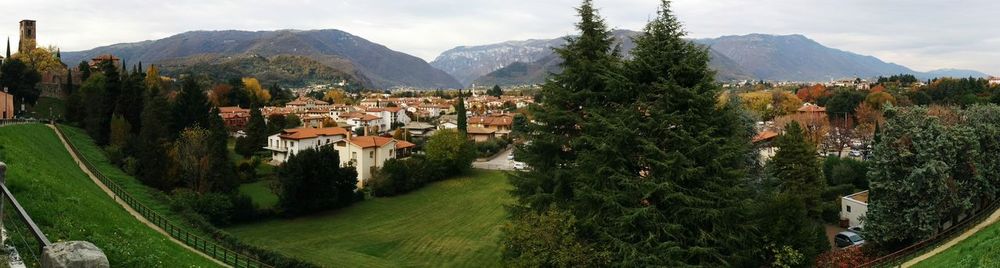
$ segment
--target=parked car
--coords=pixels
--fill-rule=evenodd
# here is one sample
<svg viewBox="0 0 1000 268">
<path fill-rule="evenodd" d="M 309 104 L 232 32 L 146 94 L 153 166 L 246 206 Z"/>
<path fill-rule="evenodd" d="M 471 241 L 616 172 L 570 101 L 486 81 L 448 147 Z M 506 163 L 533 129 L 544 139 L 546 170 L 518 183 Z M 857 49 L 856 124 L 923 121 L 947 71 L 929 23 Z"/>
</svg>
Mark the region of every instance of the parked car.
<svg viewBox="0 0 1000 268">
<path fill-rule="evenodd" d="M 864 234 L 863 227 L 857 226 L 853 227 L 847 228 L 849 229 L 847 230 L 855 233 L 862 237 L 863 240 Z"/>
<path fill-rule="evenodd" d="M 513 167 L 518 170 L 522 170 L 526 168 L 527 167 L 525 163 L 519 162 L 514 162 L 514 163 Z"/>
<path fill-rule="evenodd" d="M 860 151 L 858 150 L 851 150 L 850 155 L 850 156 L 855 157 L 860 157 L 862 155 Z"/>
<path fill-rule="evenodd" d="M 844 231 L 835 235 L 834 240 L 837 247 L 841 248 L 863 244 L 865 241 L 862 236 L 857 233 L 850 231 Z"/>
</svg>

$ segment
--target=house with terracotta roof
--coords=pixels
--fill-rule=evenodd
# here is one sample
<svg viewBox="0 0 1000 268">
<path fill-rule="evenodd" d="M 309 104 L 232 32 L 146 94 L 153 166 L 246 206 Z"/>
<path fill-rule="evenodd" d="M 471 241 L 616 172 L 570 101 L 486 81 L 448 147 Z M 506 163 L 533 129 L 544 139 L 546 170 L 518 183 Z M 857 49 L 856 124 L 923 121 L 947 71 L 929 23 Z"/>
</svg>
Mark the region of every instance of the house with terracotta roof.
<svg viewBox="0 0 1000 268">
<path fill-rule="evenodd" d="M 359 136 L 340 141 L 336 143 L 336 149 L 340 154 L 340 159 L 342 166 L 354 166 L 358 174 L 358 188 L 364 188 L 368 181 L 371 179 L 374 172 L 382 167 L 387 160 L 397 158 L 397 141 L 391 138 L 375 136 Z"/>
<path fill-rule="evenodd" d="M 470 129 L 473 127 L 483 128 L 493 130 L 495 135 L 502 137 L 507 135 L 511 132 L 513 123 L 513 117 L 509 115 L 490 115 L 488 116 L 476 116 L 468 118 L 468 125 Z"/>
<path fill-rule="evenodd" d="M 826 113 L 826 108 L 810 103 L 805 103 L 796 111 L 799 113 Z"/>
<path fill-rule="evenodd" d="M 467 129 L 467 133 L 468 139 L 472 140 L 476 142 L 483 142 L 491 140 L 497 137 L 497 131 L 493 129 L 485 128 L 481 127 L 469 126 Z"/>
<path fill-rule="evenodd" d="M 762 164 L 766 162 L 772 158 L 776 153 L 777 149 L 772 142 L 777 139 L 780 134 L 773 130 L 768 129 L 760 132 L 754 137 L 752 139 L 753 147 L 758 151 L 759 155 L 759 160 Z"/>
<path fill-rule="evenodd" d="M 267 146 L 263 148 L 272 152 L 272 159 L 271 163 L 277 165 L 285 162 L 293 155 L 310 148 L 314 149 L 348 139 L 352 136 L 348 130 L 341 128 L 307 128 L 286 129 L 277 134 L 269 136 Z"/>
<path fill-rule="evenodd" d="M 988 84 L 991 86 L 1000 86 L 1000 77 L 998 77 L 990 76 L 988 79 Z"/>
<path fill-rule="evenodd" d="M 228 107 L 219 107 L 219 115 L 223 120 L 226 127 L 231 133 L 244 129 L 248 123 L 250 118 L 250 110 L 242 108 L 238 106 L 232 106 Z"/>
<path fill-rule="evenodd" d="M 415 137 L 426 137 L 431 135 L 435 131 L 435 126 L 425 122 L 412 121 L 402 127 L 408 132 L 410 136 Z"/>
<path fill-rule="evenodd" d="M 345 122 L 350 126 L 352 130 L 358 129 L 362 129 L 364 133 L 380 133 L 388 129 L 389 126 L 386 124 L 382 117 L 377 116 L 365 113 L 355 112 L 351 112 L 347 113 L 341 113 L 339 116 L 340 120 Z"/>
<path fill-rule="evenodd" d="M 864 222 L 863 220 L 867 212 L 869 199 L 869 194 L 868 190 L 856 193 L 841 198 L 841 209 L 840 216 L 841 220 L 847 222 L 848 227 L 864 227 Z"/>
</svg>

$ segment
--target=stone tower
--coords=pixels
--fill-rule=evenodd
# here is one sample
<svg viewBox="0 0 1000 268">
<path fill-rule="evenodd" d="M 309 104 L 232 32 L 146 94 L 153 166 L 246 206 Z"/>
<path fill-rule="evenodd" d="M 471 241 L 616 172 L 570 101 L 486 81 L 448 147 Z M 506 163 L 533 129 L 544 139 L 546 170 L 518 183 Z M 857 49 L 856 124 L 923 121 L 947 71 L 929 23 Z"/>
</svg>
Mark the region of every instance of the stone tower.
<svg viewBox="0 0 1000 268">
<path fill-rule="evenodd" d="M 18 53 L 24 53 L 28 50 L 34 49 L 36 36 L 36 25 L 34 20 L 21 20 L 20 23 L 20 37 L 19 42 Z"/>
</svg>

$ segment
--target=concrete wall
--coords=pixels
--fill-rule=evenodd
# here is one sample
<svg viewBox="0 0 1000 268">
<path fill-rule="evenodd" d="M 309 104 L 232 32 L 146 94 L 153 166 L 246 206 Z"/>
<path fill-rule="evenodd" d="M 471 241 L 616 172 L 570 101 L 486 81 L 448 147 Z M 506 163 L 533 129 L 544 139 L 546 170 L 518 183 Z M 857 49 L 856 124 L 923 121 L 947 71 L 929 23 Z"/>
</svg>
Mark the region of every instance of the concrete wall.
<svg viewBox="0 0 1000 268">
<path fill-rule="evenodd" d="M 849 219 L 849 226 L 852 227 L 859 226 L 863 227 L 864 225 L 863 221 L 861 220 L 862 216 L 866 215 L 867 211 L 867 204 L 858 201 L 847 197 L 841 197 L 841 219 Z"/>
</svg>

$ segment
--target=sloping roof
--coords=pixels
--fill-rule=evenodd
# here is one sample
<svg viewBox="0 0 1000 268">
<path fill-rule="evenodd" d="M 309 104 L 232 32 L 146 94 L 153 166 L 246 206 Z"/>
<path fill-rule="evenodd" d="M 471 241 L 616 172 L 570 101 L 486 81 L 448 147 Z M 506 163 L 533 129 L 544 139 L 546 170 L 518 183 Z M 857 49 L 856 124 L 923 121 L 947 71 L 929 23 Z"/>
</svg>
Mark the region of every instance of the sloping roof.
<svg viewBox="0 0 1000 268">
<path fill-rule="evenodd" d="M 354 137 L 350 139 L 350 142 L 362 148 L 381 147 L 395 140 L 390 138 L 375 136 L 360 136 L 358 137 Z"/>
<path fill-rule="evenodd" d="M 467 132 L 469 134 L 493 134 L 497 131 L 496 130 L 478 127 L 468 127 Z"/>
<path fill-rule="evenodd" d="M 282 131 L 279 135 L 280 138 L 285 139 L 291 139 L 296 140 L 312 138 L 323 136 L 343 135 L 346 136 L 350 134 L 346 129 L 342 128 L 297 128 L 295 129 L 287 129 Z"/>
<path fill-rule="evenodd" d="M 405 129 L 432 129 L 435 127 L 429 123 L 416 121 L 411 121 L 411 122 L 402 127 Z"/>
<path fill-rule="evenodd" d="M 866 190 L 866 191 L 859 192 L 848 196 L 846 198 L 858 201 L 859 202 L 866 204 L 868 203 L 869 193 L 870 192 Z"/>
<path fill-rule="evenodd" d="M 769 130 L 765 130 L 757 134 L 752 140 L 753 143 L 755 143 L 763 141 L 770 140 L 778 136 L 779 135 L 777 132 Z"/>
<path fill-rule="evenodd" d="M 490 126 L 508 126 L 512 125 L 512 117 L 506 116 L 500 115 L 502 116 L 484 116 L 472 117 L 468 119 L 468 124 L 480 124 Z"/>
<path fill-rule="evenodd" d="M 219 107 L 219 112 L 222 113 L 243 113 L 241 112 L 249 113 L 250 111 L 249 109 L 245 109 L 238 106 L 228 106 L 226 107 Z"/>
<path fill-rule="evenodd" d="M 826 112 L 826 108 L 811 104 L 807 103 L 798 109 L 798 112 Z"/>
<path fill-rule="evenodd" d="M 415 147 L 416 145 L 410 142 L 403 140 L 398 140 L 396 144 L 396 149 L 402 149 Z"/>
</svg>

